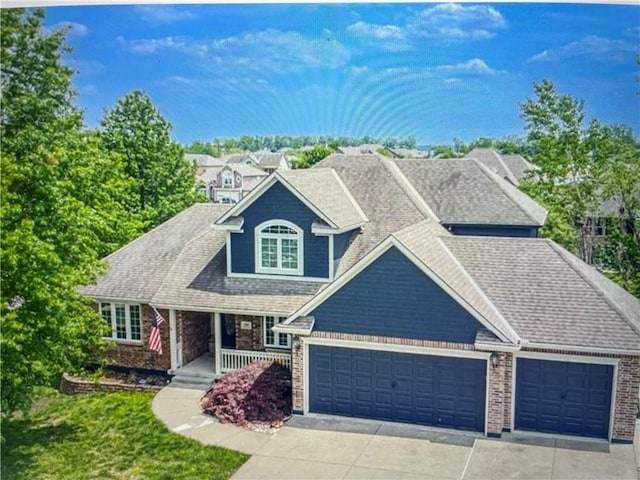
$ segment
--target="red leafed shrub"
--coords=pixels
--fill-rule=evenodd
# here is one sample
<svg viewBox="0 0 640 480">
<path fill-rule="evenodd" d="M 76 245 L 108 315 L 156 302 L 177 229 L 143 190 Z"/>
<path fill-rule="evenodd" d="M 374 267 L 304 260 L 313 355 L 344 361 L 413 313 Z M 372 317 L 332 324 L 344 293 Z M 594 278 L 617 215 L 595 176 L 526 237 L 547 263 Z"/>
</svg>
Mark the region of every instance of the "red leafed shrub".
<svg viewBox="0 0 640 480">
<path fill-rule="evenodd" d="M 218 382 L 214 383 L 201 400 L 201 407 L 203 411 L 216 417 L 220 422 L 244 425 L 251 423 L 267 423 L 273 427 L 278 427 L 291 413 L 291 393 L 290 382 L 291 376 L 289 370 L 277 362 L 269 361 L 258 361 L 240 369 L 225 374 Z"/>
</svg>

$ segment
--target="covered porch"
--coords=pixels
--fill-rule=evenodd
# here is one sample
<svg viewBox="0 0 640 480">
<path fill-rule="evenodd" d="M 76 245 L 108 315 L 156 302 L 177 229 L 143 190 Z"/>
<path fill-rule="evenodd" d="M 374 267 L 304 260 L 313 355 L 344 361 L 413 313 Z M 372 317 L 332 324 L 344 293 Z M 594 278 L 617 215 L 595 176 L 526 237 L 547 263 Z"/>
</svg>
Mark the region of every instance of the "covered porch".
<svg viewBox="0 0 640 480">
<path fill-rule="evenodd" d="M 250 316 L 217 312 L 182 311 L 169 309 L 171 368 L 168 373 L 174 375 L 174 383 L 207 385 L 227 372 L 241 368 L 253 362 L 261 360 L 270 360 L 279 362 L 291 369 L 291 357 L 290 348 L 272 349 L 264 346 L 265 327 L 262 316 Z M 267 335 L 279 335 L 273 333 Z"/>
</svg>

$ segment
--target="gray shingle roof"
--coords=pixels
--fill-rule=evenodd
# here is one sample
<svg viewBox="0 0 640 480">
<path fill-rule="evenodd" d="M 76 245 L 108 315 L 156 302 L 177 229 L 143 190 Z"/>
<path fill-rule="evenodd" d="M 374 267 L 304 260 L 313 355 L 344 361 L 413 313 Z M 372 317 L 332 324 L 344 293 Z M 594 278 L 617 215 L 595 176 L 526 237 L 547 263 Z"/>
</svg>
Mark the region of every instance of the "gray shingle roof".
<svg viewBox="0 0 640 480">
<path fill-rule="evenodd" d="M 501 238 L 449 236 L 441 238 L 444 243 L 521 337 L 525 346 L 527 342 L 551 345 L 619 350 L 640 351 L 640 301 L 560 247 L 546 239 Z"/>
<path fill-rule="evenodd" d="M 546 218 L 546 211 L 529 197 L 485 167 L 478 161 L 470 159 L 430 159 L 428 160 L 393 160 L 418 192 L 444 224 L 506 225 L 541 226 Z"/>
<path fill-rule="evenodd" d="M 362 209 L 369 220 L 359 233 L 354 233 L 349 247 L 344 255 L 336 272 L 337 276 L 341 275 L 391 233 L 424 220 L 425 216 L 407 195 L 401 184 L 389 171 L 385 165 L 388 160 L 375 155 L 362 155 L 354 156 L 335 154 L 326 158 L 314 166 L 313 170 L 318 170 L 331 168 L 335 170 Z"/>
<path fill-rule="evenodd" d="M 187 153 L 184 157 L 187 161 L 191 162 L 198 166 L 204 167 L 215 166 L 219 166 L 224 165 L 224 161 L 218 158 L 213 157 L 207 154 L 191 154 Z"/>
<path fill-rule="evenodd" d="M 537 170 L 538 168 L 537 166 L 528 161 L 520 155 L 500 155 L 504 163 L 516 179 L 519 181 L 530 171 Z"/>
<path fill-rule="evenodd" d="M 214 220 L 230 207 L 217 204 L 196 204 L 120 249 L 105 258 L 110 267 L 107 274 L 99 277 L 96 285 L 83 287 L 82 290 L 86 295 L 99 298 L 128 299 L 144 302 L 150 301 L 160 286 L 166 274 L 180 254 L 187 243 L 204 232 L 210 230 Z"/>
<path fill-rule="evenodd" d="M 311 298 L 324 284 L 313 282 L 233 277 L 226 277 L 226 263 L 225 232 L 209 229 L 186 244 L 170 269 L 166 273 L 165 280 L 154 295 L 152 303 L 159 306 L 211 310 L 259 315 L 270 314 L 286 316 L 290 314 Z"/>
<path fill-rule="evenodd" d="M 332 169 L 308 169 L 304 170 L 290 170 L 277 173 L 330 221 L 338 228 L 351 227 L 365 223 L 367 219 L 360 206 L 337 174 Z"/>
<path fill-rule="evenodd" d="M 466 155 L 465 158 L 475 158 L 502 178 L 507 180 L 514 185 L 518 186 L 518 180 L 511 171 L 503 160 L 502 156 L 494 150 L 490 148 L 475 148 Z"/>
</svg>

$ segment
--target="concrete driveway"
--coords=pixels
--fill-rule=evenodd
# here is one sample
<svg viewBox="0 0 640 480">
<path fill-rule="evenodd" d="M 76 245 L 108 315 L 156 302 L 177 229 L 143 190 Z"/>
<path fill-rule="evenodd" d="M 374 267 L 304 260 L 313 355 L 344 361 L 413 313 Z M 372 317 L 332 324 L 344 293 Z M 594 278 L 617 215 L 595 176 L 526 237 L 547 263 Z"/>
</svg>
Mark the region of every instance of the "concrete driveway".
<svg viewBox="0 0 640 480">
<path fill-rule="evenodd" d="M 385 422 L 346 420 L 334 417 L 316 416 L 295 417 L 275 434 L 258 433 L 234 426 L 217 423 L 212 417 L 200 413 L 198 401 L 203 392 L 168 386 L 158 393 L 153 402 L 153 411 L 171 430 L 209 445 L 216 445 L 253 455 L 232 477 L 236 480 L 255 479 L 495 479 L 639 479 L 633 445 L 618 445 L 605 442 L 576 440 L 547 436 L 525 436 L 505 435 L 499 440 L 447 431 Z"/>
</svg>

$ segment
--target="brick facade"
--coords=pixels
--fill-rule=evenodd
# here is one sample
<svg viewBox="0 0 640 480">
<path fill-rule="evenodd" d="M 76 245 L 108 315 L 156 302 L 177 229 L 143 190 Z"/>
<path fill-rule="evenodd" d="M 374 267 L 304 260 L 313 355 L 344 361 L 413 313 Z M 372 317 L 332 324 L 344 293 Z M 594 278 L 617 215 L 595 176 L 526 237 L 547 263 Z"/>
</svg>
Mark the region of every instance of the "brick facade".
<svg viewBox="0 0 640 480">
<path fill-rule="evenodd" d="M 240 350 L 263 351 L 265 350 L 263 343 L 263 317 L 259 316 L 251 316 L 235 315 L 236 337 L 236 349 Z M 246 327 L 250 324 L 252 328 L 243 328 L 243 322 L 245 327 Z"/>
<path fill-rule="evenodd" d="M 163 354 L 161 355 L 153 351 L 148 348 L 149 337 L 151 329 L 151 308 L 147 305 L 141 305 L 141 342 L 125 341 L 114 341 L 114 345 L 105 353 L 106 363 L 125 367 L 167 371 L 171 366 L 170 344 L 169 331 L 169 310 L 159 310 L 159 313 L 167 320 L 160 325 L 160 335 L 162 344 Z"/>
<path fill-rule="evenodd" d="M 633 442 L 635 433 L 636 417 L 638 405 L 638 392 L 640 384 L 640 357 L 622 356 L 619 363 L 616 384 L 616 395 L 612 439 L 627 442 Z"/>
<path fill-rule="evenodd" d="M 98 392 L 149 392 L 158 393 L 164 386 L 147 385 L 129 384 L 113 380 L 103 379 L 98 382 L 87 380 L 77 377 L 63 374 L 60 384 L 60 391 L 65 394 L 70 395 Z"/>
<path fill-rule="evenodd" d="M 617 357 L 601 354 L 583 354 L 566 351 L 546 351 L 536 350 L 541 353 L 555 353 L 576 356 L 611 358 L 620 358 L 617 373 L 612 441 L 632 442 L 635 434 L 635 423 L 640 382 L 640 357 L 623 356 Z M 492 436 L 499 436 L 502 432 L 511 430 L 513 385 L 514 373 L 514 355 L 510 353 L 498 353 L 498 362 L 496 366 L 489 365 L 487 433 Z M 400 345 L 459 350 L 474 351 L 474 345 L 432 341 L 325 332 L 313 332 L 310 337 L 329 339 L 377 343 L 391 345 Z M 299 337 L 300 349 L 292 348 L 292 403 L 294 412 L 300 413 L 304 411 L 305 398 L 304 383 L 305 344 L 308 343 L 308 337 Z"/>
</svg>

